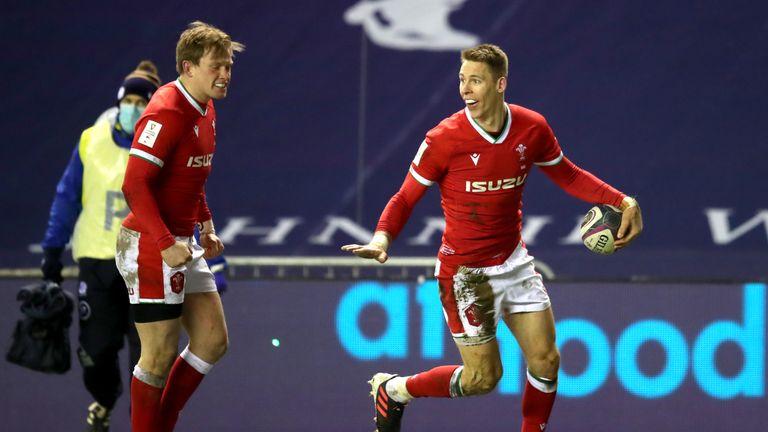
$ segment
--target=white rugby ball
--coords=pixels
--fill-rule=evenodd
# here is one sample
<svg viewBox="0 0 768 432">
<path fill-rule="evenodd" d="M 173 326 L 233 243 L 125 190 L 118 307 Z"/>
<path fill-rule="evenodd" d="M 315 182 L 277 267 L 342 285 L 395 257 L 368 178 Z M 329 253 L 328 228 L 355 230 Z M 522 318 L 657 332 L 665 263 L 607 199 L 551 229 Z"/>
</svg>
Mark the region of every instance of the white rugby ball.
<svg viewBox="0 0 768 432">
<path fill-rule="evenodd" d="M 593 207 L 588 211 L 583 220 L 580 229 L 581 238 L 585 246 L 591 251 L 600 254 L 611 254 L 615 250 L 614 245 L 622 217 L 621 210 L 613 206 L 601 204 Z"/>
</svg>

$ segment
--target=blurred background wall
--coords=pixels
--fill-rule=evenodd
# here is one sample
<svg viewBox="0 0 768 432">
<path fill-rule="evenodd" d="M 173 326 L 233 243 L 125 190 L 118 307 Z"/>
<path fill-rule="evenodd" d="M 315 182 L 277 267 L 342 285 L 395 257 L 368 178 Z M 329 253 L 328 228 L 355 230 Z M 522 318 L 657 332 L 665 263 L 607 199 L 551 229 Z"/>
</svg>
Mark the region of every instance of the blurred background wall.
<svg viewBox="0 0 768 432">
<path fill-rule="evenodd" d="M 397 190 L 426 131 L 462 107 L 457 82 L 460 49 L 485 41 L 500 45 L 510 57 L 508 100 L 544 114 L 570 159 L 641 202 L 646 230 L 630 248 L 609 257 L 586 252 L 573 231 L 590 204 L 574 200 L 537 172 L 526 182 L 524 236 L 533 255 L 553 271 L 552 293 L 571 394 L 562 388 L 552 424 L 556 430 L 750 430 L 768 419 L 758 407 L 765 404 L 765 285 L 768 262 L 768 225 L 765 100 L 768 96 L 768 3 L 753 1 L 603 1 L 577 2 L 476 0 L 223 2 L 178 1 L 113 4 L 88 0 L 75 2 L 11 2 L 0 16 L 3 148 L 0 270 L 35 269 L 40 260 L 39 248 L 55 186 L 82 131 L 114 103 L 119 84 L 142 58 L 155 61 L 165 82 L 175 79 L 174 44 L 187 23 L 198 19 L 217 25 L 248 46 L 236 59 L 229 97 L 217 103 L 217 151 L 206 193 L 229 257 L 270 256 L 339 256 L 339 245 L 366 241 L 388 199 Z M 312 402 L 338 422 L 326 430 L 362 430 L 372 414 L 364 380 L 381 368 L 408 373 L 458 358 L 449 338 L 442 334 L 443 348 L 421 346 L 422 330 L 445 332 L 438 324 L 423 327 L 424 312 L 429 290 L 416 281 L 257 281 L 248 270 L 232 275 L 237 280 L 226 297 L 234 348 L 192 402 L 196 408 L 215 407 L 217 415 L 189 413 L 186 430 L 315 430 L 312 413 L 302 414 L 315 384 L 324 390 Z M 68 416 L 76 428 L 88 398 L 78 381 L 79 367 L 63 377 L 42 376 L 5 363 L 0 366 L 0 384 L 7 390 L 0 414 L 7 419 L 27 418 L 31 400 L 47 413 L 12 425 L 9 430 L 42 430 Z M 519 391 L 510 368 L 497 395 L 465 401 L 468 417 L 441 401 L 423 401 L 405 416 L 416 430 L 451 430 L 461 424 L 499 430 L 515 429 L 519 413 Z M 434 257 L 439 246 L 441 213 L 436 189 L 421 201 L 391 253 L 395 256 Z M 25 280 L 0 280 L 1 332 L 10 336 L 16 316 L 15 291 Z M 346 296 L 364 300 L 354 323 L 337 321 Z M 387 308 L 404 307 L 410 312 L 406 334 L 396 333 Z M 375 341 L 393 342 L 406 352 L 386 353 Z M 735 327 L 714 325 L 722 320 L 735 322 Z M 349 340 L 363 341 L 356 352 Z M 288 341 L 274 348 L 272 338 Z"/>
</svg>

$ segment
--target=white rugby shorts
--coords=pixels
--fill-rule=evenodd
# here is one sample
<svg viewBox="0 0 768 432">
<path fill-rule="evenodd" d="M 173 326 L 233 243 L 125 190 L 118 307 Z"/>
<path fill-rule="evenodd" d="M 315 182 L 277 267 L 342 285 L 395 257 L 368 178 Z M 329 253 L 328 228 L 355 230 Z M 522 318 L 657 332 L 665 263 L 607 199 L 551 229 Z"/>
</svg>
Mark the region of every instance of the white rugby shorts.
<svg viewBox="0 0 768 432">
<path fill-rule="evenodd" d="M 529 255 L 525 246 L 521 242 L 503 264 L 489 267 L 470 268 L 463 266 L 454 267 L 442 263 L 438 260 L 435 272 L 439 284 L 441 301 L 448 326 L 456 343 L 462 345 L 479 345 L 495 339 L 498 321 L 507 314 L 547 310 L 551 305 L 549 297 L 540 274 L 535 271 L 533 257 Z"/>
<path fill-rule="evenodd" d="M 215 279 L 203 257 L 204 249 L 198 244 L 193 236 L 176 236 L 175 240 L 189 243 L 193 252 L 192 260 L 178 267 L 171 267 L 164 262 L 155 241 L 148 235 L 122 227 L 118 235 L 115 258 L 118 270 L 125 281 L 131 304 L 153 303 L 158 304 L 183 304 L 185 293 L 216 292 Z"/>
</svg>

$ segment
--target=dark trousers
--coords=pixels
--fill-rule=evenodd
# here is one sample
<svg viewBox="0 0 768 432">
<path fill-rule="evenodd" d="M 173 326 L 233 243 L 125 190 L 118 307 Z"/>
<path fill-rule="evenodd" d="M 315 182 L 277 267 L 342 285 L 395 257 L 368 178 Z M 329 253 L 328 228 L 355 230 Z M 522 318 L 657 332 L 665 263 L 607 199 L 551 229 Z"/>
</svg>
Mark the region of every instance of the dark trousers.
<svg viewBox="0 0 768 432">
<path fill-rule="evenodd" d="M 132 318 L 126 286 L 116 267 L 114 259 L 102 260 L 98 259 L 80 258 L 79 263 L 78 306 L 80 325 L 78 356 L 83 369 L 83 377 L 86 388 L 97 402 L 109 409 L 113 408 L 123 389 L 118 355 L 127 337 L 129 349 L 130 363 L 129 377 L 140 356 L 140 341 Z"/>
</svg>

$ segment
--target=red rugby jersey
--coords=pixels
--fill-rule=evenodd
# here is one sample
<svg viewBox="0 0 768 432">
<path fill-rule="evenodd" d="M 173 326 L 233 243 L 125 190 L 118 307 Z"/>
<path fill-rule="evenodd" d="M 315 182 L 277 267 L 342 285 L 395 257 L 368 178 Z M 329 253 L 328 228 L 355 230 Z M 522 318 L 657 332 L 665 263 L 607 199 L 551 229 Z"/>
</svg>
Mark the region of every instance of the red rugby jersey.
<svg viewBox="0 0 768 432">
<path fill-rule="evenodd" d="M 517 105 L 504 105 L 507 112 L 505 124 L 498 138 L 493 138 L 476 123 L 467 109 L 456 113 L 428 132 L 413 161 L 401 189 L 392 197 L 382 213 L 376 230 L 386 232 L 394 239 L 402 230 L 413 208 L 432 184 L 439 183 L 446 225 L 439 257 L 446 264 L 480 267 L 501 264 L 521 241 L 522 211 L 522 191 L 529 173 L 533 165 L 539 166 L 548 177 L 565 191 L 577 198 L 587 202 L 620 205 L 624 195 L 592 174 L 583 170 L 564 157 L 558 143 L 542 115 Z"/>
<path fill-rule="evenodd" d="M 441 202 L 446 222 L 440 254 L 440 260 L 449 263 L 484 266 L 503 261 L 520 242 L 522 194 L 527 177 L 534 165 L 554 165 L 561 161 L 563 154 L 553 133 L 541 114 L 516 105 L 505 104 L 507 111 L 506 121 L 498 138 L 493 138 L 476 123 L 466 108 L 445 119 L 428 133 L 411 165 L 409 172 L 418 181 L 427 186 L 438 182 L 441 193 Z"/>
<path fill-rule="evenodd" d="M 138 122 L 123 185 L 123 191 L 131 212 L 123 222 L 123 226 L 142 233 L 147 233 L 155 239 L 160 251 L 174 244 L 174 236 L 192 236 L 196 223 L 212 219 L 205 197 L 204 186 L 211 171 L 213 154 L 215 150 L 215 111 L 212 99 L 204 108 L 195 100 L 178 79 L 161 87 L 153 96 Z"/>
</svg>

